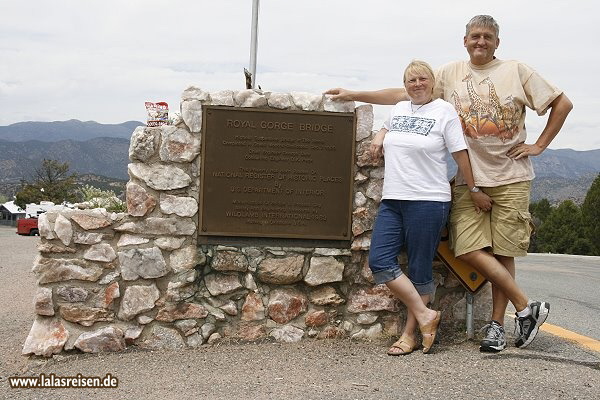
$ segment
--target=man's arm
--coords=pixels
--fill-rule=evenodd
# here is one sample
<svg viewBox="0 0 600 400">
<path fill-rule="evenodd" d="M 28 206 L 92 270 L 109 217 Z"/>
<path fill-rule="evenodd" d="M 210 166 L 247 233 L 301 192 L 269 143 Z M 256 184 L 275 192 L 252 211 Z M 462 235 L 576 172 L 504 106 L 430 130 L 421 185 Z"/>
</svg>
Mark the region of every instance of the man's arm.
<svg viewBox="0 0 600 400">
<path fill-rule="evenodd" d="M 408 100 L 408 97 L 404 88 L 392 88 L 373 91 L 353 91 L 341 88 L 333 88 L 326 91 L 324 94 L 331 94 L 333 100 L 346 101 L 359 101 L 372 104 L 393 105 L 397 104 L 400 101 Z"/>
<path fill-rule="evenodd" d="M 563 125 L 569 113 L 573 109 L 573 104 L 564 93 L 560 95 L 550 103 L 551 110 L 545 127 L 535 144 L 530 145 L 523 143 L 521 143 L 515 146 L 508 151 L 507 155 L 512 158 L 517 159 L 528 156 L 535 156 L 541 154 L 549 145 L 559 132 Z"/>
</svg>

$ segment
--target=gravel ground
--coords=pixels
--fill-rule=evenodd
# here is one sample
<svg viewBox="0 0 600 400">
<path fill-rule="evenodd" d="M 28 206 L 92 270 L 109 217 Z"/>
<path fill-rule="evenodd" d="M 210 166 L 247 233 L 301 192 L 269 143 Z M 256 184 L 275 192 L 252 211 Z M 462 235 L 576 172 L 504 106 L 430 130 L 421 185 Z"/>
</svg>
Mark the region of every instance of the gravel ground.
<svg viewBox="0 0 600 400">
<path fill-rule="evenodd" d="M 544 332 L 527 349 L 519 350 L 512 347 L 499 354 L 478 353 L 476 342 L 443 339 L 430 356 L 417 352 L 405 357 L 388 357 L 385 352 L 392 339 L 373 342 L 342 340 L 309 340 L 294 344 L 264 343 L 244 344 L 229 342 L 183 351 L 142 351 L 134 349 L 122 353 L 94 355 L 77 353 L 61 354 L 50 359 L 20 356 L 21 349 L 33 320 L 32 301 L 36 281 L 30 271 L 38 238 L 16 236 L 13 228 L 0 227 L 0 399 L 79 399 L 90 396 L 95 399 L 196 399 L 200 396 L 216 399 L 427 399 L 435 398 L 462 399 L 496 398 L 507 399 L 600 399 L 600 354 L 584 350 Z M 61 377 L 81 375 L 103 377 L 109 373 L 120 381 L 117 389 L 11 389 L 7 377 L 48 375 L 52 373 Z"/>
</svg>

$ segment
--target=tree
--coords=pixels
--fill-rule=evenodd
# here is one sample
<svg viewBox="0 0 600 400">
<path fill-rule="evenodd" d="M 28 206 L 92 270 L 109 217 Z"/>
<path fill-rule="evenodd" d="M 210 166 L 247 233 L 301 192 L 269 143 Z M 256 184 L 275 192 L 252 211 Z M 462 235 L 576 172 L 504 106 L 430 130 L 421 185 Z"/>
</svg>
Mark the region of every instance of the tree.
<svg viewBox="0 0 600 400">
<path fill-rule="evenodd" d="M 529 247 L 528 252 L 540 252 L 539 241 L 537 231 L 542 227 L 544 222 L 551 213 L 552 209 L 550 202 L 545 198 L 537 202 L 531 203 L 529 207 L 530 214 L 532 215 L 532 220 L 536 228 L 536 233 L 532 236 Z"/>
<path fill-rule="evenodd" d="M 539 251 L 562 254 L 589 254 L 592 248 L 592 244 L 584 234 L 582 213 L 580 208 L 570 200 L 565 200 L 558 207 L 552 210 L 540 228 L 537 235 L 537 244 Z"/>
<path fill-rule="evenodd" d="M 600 173 L 594 181 L 587 193 L 581 208 L 582 212 L 582 217 L 584 228 L 585 238 L 591 243 L 592 249 L 591 255 L 600 255 Z"/>
<path fill-rule="evenodd" d="M 53 160 L 44 159 L 40 167 L 35 170 L 32 183 L 23 181 L 21 189 L 16 195 L 15 204 L 23 208 L 29 203 L 38 203 L 41 201 L 51 201 L 57 204 L 76 201 L 76 174 L 69 174 L 69 164 Z"/>
</svg>

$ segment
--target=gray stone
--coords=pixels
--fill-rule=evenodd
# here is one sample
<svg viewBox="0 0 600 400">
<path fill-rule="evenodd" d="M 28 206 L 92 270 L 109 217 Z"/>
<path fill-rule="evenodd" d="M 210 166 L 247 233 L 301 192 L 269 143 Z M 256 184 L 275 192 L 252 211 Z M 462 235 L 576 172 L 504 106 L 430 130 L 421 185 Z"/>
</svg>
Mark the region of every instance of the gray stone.
<svg viewBox="0 0 600 400">
<path fill-rule="evenodd" d="M 51 355 L 60 353 L 69 337 L 69 333 L 60 319 L 37 316 L 25 341 L 22 351 L 23 355 L 33 354 L 41 356 L 50 357 Z"/>
<path fill-rule="evenodd" d="M 159 152 L 161 160 L 168 162 L 190 162 L 200 153 L 200 136 L 190 134 L 187 130 L 167 125 L 162 127 L 161 126 L 162 138 L 161 146 Z"/>
<path fill-rule="evenodd" d="M 237 306 L 236 306 L 235 302 L 234 302 L 230 300 L 221 306 L 220 307 L 223 311 L 229 315 L 234 316 L 238 314 Z"/>
<path fill-rule="evenodd" d="M 352 252 L 348 249 L 338 248 L 315 248 L 314 250 L 314 254 L 316 255 L 327 256 L 351 256 Z"/>
<path fill-rule="evenodd" d="M 120 276 L 120 272 L 116 271 L 114 271 L 107 274 L 101 279 L 98 282 L 98 284 L 104 285 L 110 283 L 115 279 Z"/>
<path fill-rule="evenodd" d="M 370 137 L 373 129 L 373 124 L 374 118 L 373 111 L 373 107 L 370 103 L 365 105 L 361 105 L 356 108 L 357 121 L 356 134 L 356 141 L 360 141 Z"/>
<path fill-rule="evenodd" d="M 113 352 L 125 350 L 126 346 L 123 332 L 118 327 L 109 326 L 92 332 L 85 332 L 80 335 L 75 342 L 74 346 L 84 352 L 90 353 Z"/>
<path fill-rule="evenodd" d="M 194 319 L 186 319 L 182 320 L 178 320 L 174 322 L 174 324 L 185 336 L 189 336 L 198 331 L 198 324 L 196 320 Z"/>
<path fill-rule="evenodd" d="M 202 102 L 198 100 L 186 100 L 181 102 L 181 115 L 184 122 L 192 133 L 196 133 L 200 132 L 202 125 Z"/>
<path fill-rule="evenodd" d="M 233 97 L 234 93 L 232 90 L 225 90 L 217 92 L 211 93 L 211 103 L 212 105 L 216 105 L 233 106 L 235 105 Z"/>
<path fill-rule="evenodd" d="M 293 107 L 293 103 L 290 95 L 286 93 L 277 93 L 273 92 L 275 93 L 271 93 L 268 99 L 268 103 L 269 107 L 279 109 L 285 110 L 289 109 Z"/>
<path fill-rule="evenodd" d="M 55 314 L 54 310 L 54 306 L 52 296 L 52 288 L 38 287 L 37 291 L 34 298 L 34 305 L 35 313 L 39 315 L 48 316 L 52 316 Z"/>
<path fill-rule="evenodd" d="M 292 92 L 291 94 L 292 100 L 296 107 L 304 111 L 322 111 L 322 105 L 323 95 L 317 95 L 309 93 L 301 92 Z"/>
<path fill-rule="evenodd" d="M 202 325 L 201 330 L 200 330 L 203 337 L 203 338 L 208 339 L 216 330 L 216 328 L 214 324 L 210 323 L 206 323 Z"/>
<path fill-rule="evenodd" d="M 137 318 L 138 323 L 142 325 L 146 325 L 153 321 L 154 319 L 148 316 L 144 315 L 139 315 Z"/>
<path fill-rule="evenodd" d="M 179 350 L 185 348 L 185 344 L 183 339 L 179 333 L 175 329 L 163 327 L 159 325 L 155 325 L 151 327 L 150 331 L 145 339 L 139 343 L 139 347 L 150 350 Z"/>
<path fill-rule="evenodd" d="M 323 98 L 323 107 L 324 111 L 329 112 L 354 112 L 355 108 L 355 104 L 354 101 L 335 101 L 331 99 L 331 95 L 325 95 Z"/>
<path fill-rule="evenodd" d="M 333 257 L 311 257 L 310 266 L 304 280 L 309 286 L 316 286 L 325 283 L 341 281 L 343 278 L 344 264 L 338 261 Z"/>
<path fill-rule="evenodd" d="M 191 180 L 190 176 L 180 168 L 172 165 L 164 165 L 160 164 L 148 165 L 136 163 L 130 163 L 128 166 L 129 175 L 145 182 L 150 187 L 156 190 L 170 190 L 187 187 L 190 184 Z"/>
<path fill-rule="evenodd" d="M 150 240 L 146 238 L 139 236 L 131 235 L 127 234 L 123 234 L 119 239 L 118 244 L 117 242 L 117 247 L 123 247 L 127 246 L 144 244 L 149 242 Z"/>
<path fill-rule="evenodd" d="M 54 226 L 54 230 L 57 236 L 65 246 L 68 246 L 71 242 L 73 234 L 73 230 L 71 222 L 66 218 L 63 215 L 59 214 L 56 219 Z"/>
<path fill-rule="evenodd" d="M 61 300 L 71 303 L 80 302 L 84 301 L 89 297 L 89 293 L 86 289 L 79 287 L 60 287 L 55 290 L 57 295 Z"/>
<path fill-rule="evenodd" d="M 118 252 L 119 261 L 121 266 L 121 274 L 124 280 L 134 280 L 140 278 L 157 278 L 166 275 L 168 271 L 166 264 L 161 251 L 156 247 L 146 249 L 141 249 L 137 248 L 124 250 Z"/>
<path fill-rule="evenodd" d="M 370 248 L 371 239 L 370 234 L 364 234 L 354 239 L 351 245 L 351 250 L 356 251 L 362 251 L 369 250 Z"/>
<path fill-rule="evenodd" d="M 191 348 L 195 348 L 200 347 L 203 343 L 204 342 L 204 338 L 199 334 L 195 333 L 187 337 L 187 346 Z"/>
<path fill-rule="evenodd" d="M 239 281 L 238 275 L 230 275 L 220 274 L 214 273 L 216 274 L 210 274 L 205 277 L 205 281 L 206 287 L 209 292 L 212 296 L 218 296 L 218 295 L 231 293 L 243 287 Z"/>
<path fill-rule="evenodd" d="M 184 243 L 185 239 L 186 238 L 168 237 L 162 237 L 161 238 L 157 238 L 154 242 L 156 246 L 157 246 L 163 250 L 171 251 L 180 248 L 183 243 Z"/>
<path fill-rule="evenodd" d="M 181 249 L 175 250 L 170 254 L 170 266 L 173 271 L 177 273 L 182 271 L 189 270 L 194 268 L 197 262 L 197 247 L 193 245 L 185 247 Z"/>
<path fill-rule="evenodd" d="M 114 250 L 110 244 L 106 243 L 100 243 L 98 244 L 92 245 L 89 249 L 84 252 L 83 258 L 87 260 L 103 262 L 110 262 L 114 260 L 117 256 Z"/>
<path fill-rule="evenodd" d="M 95 264 L 87 262 L 83 260 L 73 259 L 53 259 L 38 257 L 34 263 L 32 270 L 38 278 L 38 285 L 55 282 L 74 280 L 96 281 L 101 276 L 103 269 Z"/>
<path fill-rule="evenodd" d="M 357 207 L 362 207 L 367 203 L 367 199 L 362 192 L 358 192 L 355 194 L 354 201 L 354 205 Z"/>
<path fill-rule="evenodd" d="M 75 232 L 74 237 L 74 242 L 78 244 L 83 244 L 90 245 L 99 243 L 103 240 L 104 236 L 102 233 L 86 232 Z"/>
<path fill-rule="evenodd" d="M 196 226 L 191 219 L 173 218 L 164 218 L 150 217 L 138 222 L 127 222 L 114 228 L 116 231 L 127 232 L 137 234 L 160 235 L 188 236 L 193 234 L 196 230 Z"/>
<path fill-rule="evenodd" d="M 366 193 L 365 193 L 367 197 L 375 201 L 376 202 L 380 202 L 381 200 L 383 185 L 383 180 L 377 180 L 373 181 L 373 180 L 368 183 Z"/>
<path fill-rule="evenodd" d="M 197 100 L 202 102 L 206 102 L 211 101 L 212 95 L 205 91 L 200 88 L 194 86 L 190 86 L 182 92 L 181 101 L 193 100 Z"/>
<path fill-rule="evenodd" d="M 286 326 L 272 330 L 269 334 L 269 336 L 274 338 L 276 341 L 280 342 L 291 343 L 300 341 L 304 335 L 304 331 L 301 329 L 290 325 L 286 325 Z"/>
<path fill-rule="evenodd" d="M 380 337 L 381 337 L 382 331 L 382 325 L 380 324 L 376 324 L 367 329 L 362 329 L 351 337 L 354 339 L 376 339 Z"/>
<path fill-rule="evenodd" d="M 368 176 L 367 176 L 360 172 L 356 173 L 354 180 L 357 184 L 360 184 L 365 182 L 368 180 Z"/>
<path fill-rule="evenodd" d="M 38 216 L 38 227 L 41 238 L 42 237 L 49 240 L 53 239 L 56 237 L 53 230 L 53 224 L 49 221 L 47 216 L 46 213 L 42 213 L 42 214 Z"/>
<path fill-rule="evenodd" d="M 263 107 L 267 105 L 267 100 L 265 96 L 256 92 L 255 90 L 251 89 L 241 90 L 234 94 L 234 99 L 236 104 L 241 107 L 257 107 L 255 108 Z"/>
<path fill-rule="evenodd" d="M 140 217 L 149 214 L 155 207 L 157 202 L 155 197 L 148 193 L 148 191 L 142 186 L 130 181 L 126 186 L 126 194 L 127 210 L 130 215 Z"/>
<path fill-rule="evenodd" d="M 374 323 L 377 319 L 379 315 L 372 313 L 362 313 L 357 316 L 357 323 L 358 323 L 362 325 L 370 325 Z"/>
<path fill-rule="evenodd" d="M 304 255 L 298 255 L 282 258 L 268 258 L 264 260 L 258 265 L 257 272 L 257 278 L 262 282 L 280 285 L 294 283 L 302 280 L 302 270 L 304 263 Z"/>
<path fill-rule="evenodd" d="M 130 286 L 126 288 L 125 293 L 121 301 L 118 317 L 123 320 L 129 320 L 138 314 L 145 312 L 154 308 L 156 302 L 160 296 L 160 292 L 154 283 L 148 286 Z"/>
<path fill-rule="evenodd" d="M 163 213 L 168 215 L 175 214 L 181 217 L 191 217 L 195 215 L 198 211 L 198 202 L 194 198 L 190 197 L 182 197 L 171 195 L 165 194 L 161 194 L 160 201 L 160 208 Z"/>
<path fill-rule="evenodd" d="M 251 291 L 255 291 L 257 290 L 257 286 L 252 274 L 248 273 L 244 276 L 243 281 L 243 286 L 247 289 Z"/>
<path fill-rule="evenodd" d="M 134 131 L 131 137 L 129 151 L 129 159 L 132 161 L 138 161 L 145 162 L 151 159 L 155 154 L 157 149 L 158 135 L 158 129 L 148 128 L 139 125 Z"/>
<path fill-rule="evenodd" d="M 128 344 L 133 344 L 137 338 L 139 338 L 142 332 L 143 332 L 144 326 L 135 326 L 127 328 L 124 334 L 125 343 Z"/>
<path fill-rule="evenodd" d="M 243 272 L 247 271 L 248 267 L 248 261 L 246 257 L 243 253 L 235 251 L 219 251 L 215 256 L 212 262 L 211 267 L 218 271 L 234 271 Z"/>
</svg>

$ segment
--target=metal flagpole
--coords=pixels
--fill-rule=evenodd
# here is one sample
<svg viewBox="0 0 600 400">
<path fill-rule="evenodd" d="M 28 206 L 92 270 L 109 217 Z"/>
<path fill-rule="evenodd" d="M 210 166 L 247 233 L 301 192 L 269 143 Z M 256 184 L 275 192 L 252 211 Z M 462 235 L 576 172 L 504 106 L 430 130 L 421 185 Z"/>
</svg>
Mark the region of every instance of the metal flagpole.
<svg viewBox="0 0 600 400">
<path fill-rule="evenodd" d="M 253 0 L 252 9 L 252 17 L 251 36 L 251 40 L 250 63 L 249 68 L 251 75 L 251 86 L 254 90 L 255 86 L 256 66 L 257 53 L 257 49 L 258 33 L 257 35 L 258 24 L 259 0 Z"/>
</svg>

